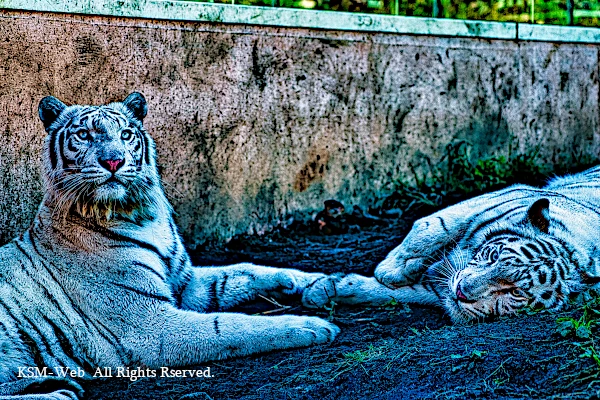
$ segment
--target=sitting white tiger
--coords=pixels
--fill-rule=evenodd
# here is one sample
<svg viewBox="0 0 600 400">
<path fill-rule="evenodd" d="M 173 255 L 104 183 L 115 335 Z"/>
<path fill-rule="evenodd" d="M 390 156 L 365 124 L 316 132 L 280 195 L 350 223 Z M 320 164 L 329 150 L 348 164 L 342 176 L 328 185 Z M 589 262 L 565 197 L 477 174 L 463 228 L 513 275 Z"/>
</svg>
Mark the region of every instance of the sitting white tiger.
<svg viewBox="0 0 600 400">
<path fill-rule="evenodd" d="M 75 399 L 81 390 L 78 384 L 50 376 L 18 379 L 19 368 L 47 366 L 52 374 L 60 367 L 84 371 L 86 379 L 94 375 L 96 367 L 135 367 L 154 368 L 193 365 L 207 361 L 281 349 L 300 347 L 329 342 L 339 333 L 335 325 L 315 317 L 285 316 L 250 316 L 222 311 L 260 295 L 298 295 L 317 280 L 323 283 L 319 288 L 328 291 L 324 275 L 244 264 L 222 267 L 192 268 L 173 219 L 171 206 L 165 197 L 156 167 L 154 142 L 141 125 L 148 108 L 142 94 L 132 93 L 123 102 L 100 106 L 67 106 L 54 97 L 46 97 L 39 104 L 39 114 L 48 134 L 45 141 L 44 164 L 46 193 L 32 226 L 18 238 L 0 249 L 0 399 Z M 316 286 L 311 293 L 320 293 Z"/>
<path fill-rule="evenodd" d="M 394 300 L 401 302 L 439 305 L 444 307 L 455 322 L 464 322 L 513 313 L 527 306 L 537 309 L 558 309 L 565 303 L 569 295 L 593 288 L 600 283 L 600 165 L 581 173 L 552 180 L 542 189 L 524 185 L 517 185 L 468 200 L 416 221 L 412 229 L 402 242 L 375 269 L 375 279 L 354 275 L 327 278 L 336 285 L 335 295 L 322 297 L 312 305 L 320 306 L 332 300 L 344 304 L 382 305 Z"/>
</svg>

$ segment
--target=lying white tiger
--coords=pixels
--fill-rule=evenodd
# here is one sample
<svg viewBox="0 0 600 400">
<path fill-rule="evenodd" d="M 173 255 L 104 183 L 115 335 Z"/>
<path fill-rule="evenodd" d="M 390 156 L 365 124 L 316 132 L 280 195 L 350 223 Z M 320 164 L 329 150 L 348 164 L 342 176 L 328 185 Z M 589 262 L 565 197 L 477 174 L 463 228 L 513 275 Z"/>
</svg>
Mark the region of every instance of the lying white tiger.
<svg viewBox="0 0 600 400">
<path fill-rule="evenodd" d="M 600 283 L 600 166 L 578 174 L 555 179 L 542 189 L 521 185 L 517 185 L 468 200 L 416 221 L 412 229 L 400 245 L 391 252 L 375 269 L 375 279 L 354 275 L 326 278 L 336 285 L 335 295 L 322 297 L 312 305 L 320 306 L 332 300 L 344 304 L 382 305 L 394 300 L 401 302 L 439 305 L 444 307 L 455 322 L 464 322 L 513 313 L 527 306 L 535 308 L 558 309 L 564 304 L 569 295 L 593 288 Z"/>
<path fill-rule="evenodd" d="M 193 365 L 207 361 L 274 350 L 307 346 L 331 341 L 339 331 L 335 325 L 316 317 L 282 316 L 263 317 L 220 312 L 259 295 L 285 295 L 300 294 L 317 280 L 323 284 L 313 286 L 311 293 L 318 295 L 320 289 L 329 290 L 324 275 L 244 264 L 225 267 L 193 268 L 172 217 L 172 209 L 164 194 L 156 168 L 154 143 L 141 124 L 148 110 L 142 94 L 132 93 L 123 102 L 100 106 L 67 106 L 52 96 L 44 98 L 39 104 L 39 114 L 48 134 L 45 142 L 44 163 L 46 193 L 32 226 L 25 233 L 0 249 L 0 384 L 0 399 L 75 399 L 81 388 L 75 383 L 51 377 L 18 379 L 18 369 L 26 367 L 83 369 L 88 379 L 98 368 L 136 367 L 153 368 Z"/>
</svg>

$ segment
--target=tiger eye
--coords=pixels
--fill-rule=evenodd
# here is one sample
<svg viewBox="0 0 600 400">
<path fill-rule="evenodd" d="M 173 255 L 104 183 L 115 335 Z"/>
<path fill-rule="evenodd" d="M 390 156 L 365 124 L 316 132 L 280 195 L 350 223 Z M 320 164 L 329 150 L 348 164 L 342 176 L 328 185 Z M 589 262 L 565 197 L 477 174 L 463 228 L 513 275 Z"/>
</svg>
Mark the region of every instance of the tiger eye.
<svg viewBox="0 0 600 400">
<path fill-rule="evenodd" d="M 133 135 L 131 131 L 125 130 L 121 133 L 121 139 L 125 141 L 127 141 L 131 139 Z"/>
<path fill-rule="evenodd" d="M 89 132 L 87 131 L 80 131 L 76 133 L 76 135 L 79 139 L 83 141 L 87 141 L 91 139 L 91 136 Z"/>
<path fill-rule="evenodd" d="M 490 256 L 490 258 L 492 262 L 496 262 L 498 260 L 499 256 L 499 252 L 497 250 L 493 250 Z"/>
</svg>

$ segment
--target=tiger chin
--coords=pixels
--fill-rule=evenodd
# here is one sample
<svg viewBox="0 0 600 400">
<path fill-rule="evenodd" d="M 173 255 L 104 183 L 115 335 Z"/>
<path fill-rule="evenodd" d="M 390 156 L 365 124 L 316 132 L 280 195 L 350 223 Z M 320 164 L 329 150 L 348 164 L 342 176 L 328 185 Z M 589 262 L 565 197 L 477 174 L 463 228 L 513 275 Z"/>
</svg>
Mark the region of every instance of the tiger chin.
<svg viewBox="0 0 600 400">
<path fill-rule="evenodd" d="M 39 103 L 39 116 L 47 133 L 43 159 L 45 194 L 34 221 L 27 231 L 0 249 L 0 400 L 37 399 L 72 400 L 81 396 L 82 390 L 78 382 L 57 376 L 58 371 L 75 371 L 81 379 L 91 379 L 98 370 L 137 367 L 156 369 L 196 365 L 207 361 L 327 343 L 333 340 L 340 329 L 321 318 L 300 316 L 252 316 L 224 311 L 258 296 L 299 296 L 305 304 L 315 303 L 311 296 L 319 295 L 318 288 L 331 291 L 323 274 L 245 264 L 222 267 L 193 267 L 174 222 L 172 208 L 165 196 L 156 165 L 155 144 L 142 125 L 147 113 L 147 102 L 140 93 L 132 93 L 124 101 L 100 106 L 66 105 L 54 97 L 46 97 Z M 41 371 L 51 372 L 45 375 L 31 376 L 31 371 Z M 307 295 L 305 288 L 315 286 Z"/>
<path fill-rule="evenodd" d="M 377 267 L 372 278 L 354 275 L 327 278 L 336 286 L 335 296 L 327 297 L 327 293 L 312 305 L 316 307 L 332 301 L 342 304 L 385 306 L 389 301 L 433 305 L 443 307 L 455 323 L 463 323 L 488 320 L 527 308 L 538 310 L 559 310 L 572 297 L 584 291 L 600 287 L 600 165 L 581 173 L 554 179 L 541 189 L 524 185 L 517 185 L 468 200 L 416 221 L 406 237 Z"/>
</svg>

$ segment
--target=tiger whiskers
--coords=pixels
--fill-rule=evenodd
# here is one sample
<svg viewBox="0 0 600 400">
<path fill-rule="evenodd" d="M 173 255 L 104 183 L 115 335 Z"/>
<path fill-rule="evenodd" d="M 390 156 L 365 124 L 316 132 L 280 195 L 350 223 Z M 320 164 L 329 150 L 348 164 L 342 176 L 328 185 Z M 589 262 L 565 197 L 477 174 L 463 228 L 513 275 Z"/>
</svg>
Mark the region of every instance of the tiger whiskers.
<svg viewBox="0 0 600 400">
<path fill-rule="evenodd" d="M 74 203 L 81 196 L 81 192 L 87 187 L 89 182 L 80 174 L 75 174 L 61 175 L 55 174 L 58 175 L 54 178 L 52 188 L 54 189 L 52 199 L 55 202 L 52 213 L 52 217 L 61 216 L 66 217 Z"/>
</svg>

